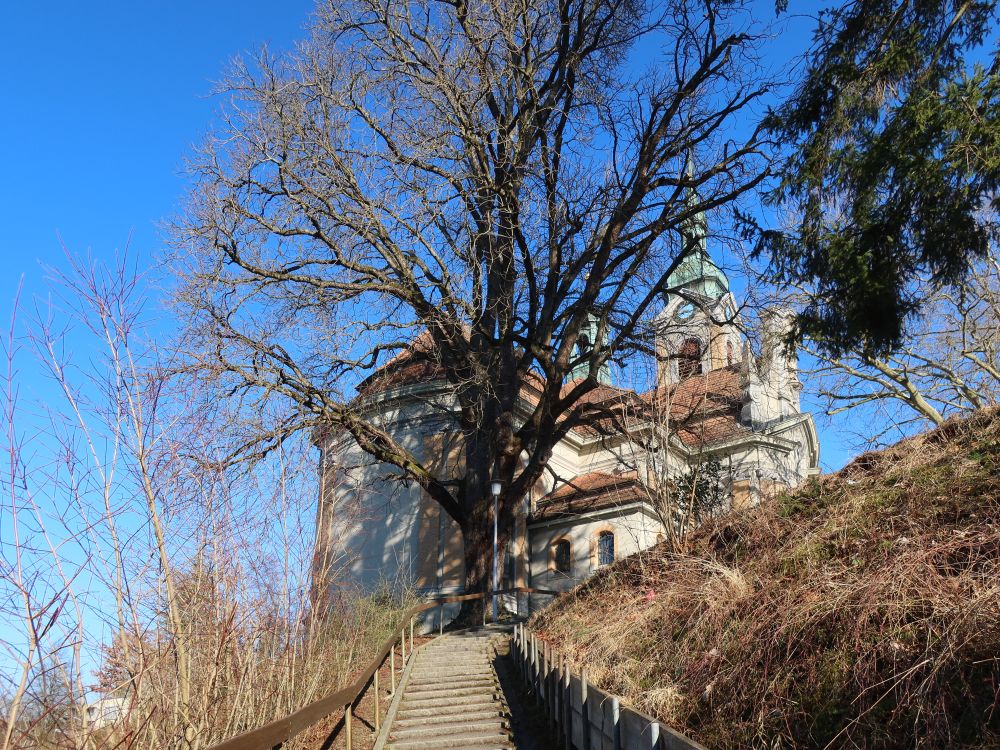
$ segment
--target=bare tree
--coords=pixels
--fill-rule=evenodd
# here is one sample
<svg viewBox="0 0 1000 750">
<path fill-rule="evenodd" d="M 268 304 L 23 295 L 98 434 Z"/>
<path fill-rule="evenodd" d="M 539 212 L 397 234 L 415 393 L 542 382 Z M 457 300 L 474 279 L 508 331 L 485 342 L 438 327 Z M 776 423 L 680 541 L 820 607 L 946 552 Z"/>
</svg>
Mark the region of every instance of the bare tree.
<svg viewBox="0 0 1000 750">
<path fill-rule="evenodd" d="M 0 509 L 0 750 L 69 746 L 83 750 L 203 747 L 287 714 L 330 691 L 369 658 L 398 623 L 396 602 L 345 595 L 326 612 L 313 610 L 309 598 L 315 507 L 305 488 L 313 481 L 315 467 L 307 439 L 288 441 L 252 471 L 225 465 L 219 433 L 268 428 L 271 414 L 202 410 L 200 399 L 170 374 L 169 358 L 157 348 L 146 283 L 126 257 L 111 265 L 68 255 L 62 269 L 51 269 L 48 304 L 39 304 L 34 315 L 14 316 L 1 342 L 7 368 L 0 381 L 5 436 Z M 28 405 L 19 391 L 26 382 L 45 399 Z M 337 560 L 324 562 L 336 576 Z"/>
<path fill-rule="evenodd" d="M 21 423 L 20 382 L 17 365 L 20 346 L 16 333 L 20 294 L 17 295 L 2 346 L 6 366 L 2 384 L 5 464 L 0 484 L 0 624 L 4 625 L 0 641 L 0 695 L 4 696 L 0 746 L 4 750 L 22 746 L 21 737 L 64 732 L 76 723 L 71 714 L 82 691 L 80 661 L 83 621 L 80 602 L 73 582 L 89 564 L 85 554 L 70 559 L 61 553 L 62 540 L 51 531 L 49 518 L 38 501 L 37 471 L 28 465 L 25 448 L 27 431 Z M 61 700 L 56 707 L 51 699 L 57 692 Z"/>
<path fill-rule="evenodd" d="M 668 291 L 668 276 L 699 244 L 690 227 L 701 213 L 725 206 L 756 186 L 766 173 L 758 133 L 732 127 L 766 91 L 751 57 L 754 39 L 738 5 L 710 0 L 666 0 L 649 6 L 628 0 L 452 1 L 347 0 L 320 4 L 311 36 L 285 58 L 263 53 L 252 64 L 238 63 L 222 90 L 230 99 L 224 127 L 202 150 L 191 167 L 198 181 L 174 235 L 185 282 L 178 295 L 191 324 L 193 365 L 217 380 L 221 391 L 290 404 L 282 428 L 240 447 L 245 455 L 259 455 L 297 430 L 321 428 L 346 432 L 367 452 L 412 478 L 456 521 L 464 536 L 466 589 L 485 590 L 489 568 L 488 482 L 501 479 L 501 546 L 510 537 L 514 507 L 540 477 L 555 445 L 570 430 L 608 416 L 591 394 L 607 361 L 642 350 L 650 311 Z M 349 396 L 353 387 L 425 331 L 439 376 L 453 386 L 455 431 L 463 437 L 464 466 L 457 482 L 437 474 L 379 425 L 366 398 Z M 594 325 L 594 346 L 582 346 L 581 333 Z M 531 401 L 520 398 L 529 384 L 535 392 Z"/>
<path fill-rule="evenodd" d="M 934 287 L 929 281 L 925 287 L 932 290 L 921 315 L 910 322 L 902 347 L 890 356 L 880 357 L 864 352 L 855 352 L 843 357 L 831 356 L 808 344 L 804 347 L 819 363 L 807 374 L 826 404 L 827 414 L 834 415 L 853 410 L 879 413 L 883 427 L 866 436 L 866 443 L 880 445 L 920 428 L 938 425 L 951 416 L 1000 402 L 1000 261 L 993 245 L 987 259 L 976 264 L 961 287 Z"/>
</svg>

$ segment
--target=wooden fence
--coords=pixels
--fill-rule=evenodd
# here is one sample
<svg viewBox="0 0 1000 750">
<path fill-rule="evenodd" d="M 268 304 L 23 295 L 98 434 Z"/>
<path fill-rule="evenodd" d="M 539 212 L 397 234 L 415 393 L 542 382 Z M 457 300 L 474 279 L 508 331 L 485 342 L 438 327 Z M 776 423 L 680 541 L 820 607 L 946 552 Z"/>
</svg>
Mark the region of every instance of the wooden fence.
<svg viewBox="0 0 1000 750">
<path fill-rule="evenodd" d="M 383 643 L 376 656 L 352 684 L 338 689 L 289 715 L 253 730 L 247 731 L 214 746 L 208 750 L 270 750 L 278 748 L 303 731 L 338 711 L 343 711 L 342 716 L 322 746 L 327 748 L 343 732 L 348 750 L 352 748 L 354 710 L 370 687 L 374 687 L 374 706 L 372 724 L 375 735 L 379 733 L 382 717 L 382 702 L 379 690 L 379 672 L 388 658 L 391 668 L 391 689 L 395 692 L 397 675 L 396 659 L 397 645 L 399 652 L 399 672 L 401 676 L 408 655 L 413 653 L 414 620 L 421 613 L 450 604 L 483 599 L 483 625 L 486 623 L 487 604 L 491 596 L 522 593 L 556 596 L 559 592 L 530 588 L 511 588 L 483 594 L 468 594 L 443 597 L 416 605 L 405 612 L 393 635 Z M 438 621 L 438 633 L 443 633 L 443 609 Z"/>
<path fill-rule="evenodd" d="M 570 672 L 567 659 L 537 637 L 523 624 L 515 628 L 512 651 L 521 676 L 542 706 L 563 747 L 567 750 L 706 750 L 703 746 L 679 733 L 661 725 L 651 717 L 621 704 L 620 699 L 588 684 L 585 669 L 579 676 Z"/>
</svg>

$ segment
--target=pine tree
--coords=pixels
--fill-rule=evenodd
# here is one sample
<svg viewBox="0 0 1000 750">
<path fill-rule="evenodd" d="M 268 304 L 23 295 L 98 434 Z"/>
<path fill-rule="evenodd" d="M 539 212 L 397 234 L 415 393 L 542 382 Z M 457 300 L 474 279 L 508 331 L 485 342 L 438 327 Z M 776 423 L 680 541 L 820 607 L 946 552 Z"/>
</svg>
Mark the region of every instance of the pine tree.
<svg viewBox="0 0 1000 750">
<path fill-rule="evenodd" d="M 918 278 L 938 286 L 960 282 L 972 261 L 983 257 L 998 228 L 990 210 L 1000 208 L 1000 53 L 994 47 L 997 29 L 997 3 L 962 0 L 858 0 L 828 9 L 821 16 L 804 78 L 786 103 L 766 119 L 776 141 L 792 145 L 769 202 L 788 208 L 797 221 L 790 231 L 766 231 L 757 252 L 769 254 L 777 280 L 810 285 L 815 292 L 799 318 L 800 333 L 816 340 L 829 352 L 838 353 L 854 348 L 876 353 L 888 351 L 900 343 L 907 319 L 919 310 L 923 292 Z"/>
</svg>

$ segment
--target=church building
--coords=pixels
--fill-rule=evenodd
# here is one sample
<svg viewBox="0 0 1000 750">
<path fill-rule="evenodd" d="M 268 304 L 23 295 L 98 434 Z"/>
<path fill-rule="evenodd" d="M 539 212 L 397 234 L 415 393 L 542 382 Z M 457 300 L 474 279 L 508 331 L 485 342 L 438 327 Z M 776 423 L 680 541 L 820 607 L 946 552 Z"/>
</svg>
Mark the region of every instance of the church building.
<svg viewBox="0 0 1000 750">
<path fill-rule="evenodd" d="M 613 383 L 610 371 L 601 373 L 601 385 L 587 397 L 636 406 L 630 429 L 609 432 L 590 429 L 572 430 L 554 451 L 549 470 L 523 502 L 503 567 L 503 585 L 567 590 L 618 558 L 649 548 L 670 534 L 724 508 L 746 506 L 818 474 L 819 447 L 813 418 L 800 410 L 796 361 L 781 342 L 789 319 L 782 310 L 763 315 L 763 353 L 753 356 L 739 327 L 737 309 L 726 275 L 712 262 L 703 244 L 671 276 L 672 293 L 656 320 L 657 373 L 655 385 L 642 393 Z M 345 434 L 323 434 L 316 439 L 323 455 L 316 544 L 330 576 L 334 568 L 365 589 L 382 585 L 409 585 L 425 596 L 460 592 L 463 584 L 462 542 L 459 527 L 419 486 L 401 481 L 397 469 L 375 462 Z M 427 352 L 425 335 L 362 383 L 357 397 L 386 430 L 428 465 L 445 474 L 458 466 L 462 447 L 447 414 L 455 408 L 449 387 Z M 724 507 L 698 508 L 683 494 L 684 479 L 710 463 L 716 470 Z M 523 398 L 532 397 L 526 384 Z"/>
</svg>

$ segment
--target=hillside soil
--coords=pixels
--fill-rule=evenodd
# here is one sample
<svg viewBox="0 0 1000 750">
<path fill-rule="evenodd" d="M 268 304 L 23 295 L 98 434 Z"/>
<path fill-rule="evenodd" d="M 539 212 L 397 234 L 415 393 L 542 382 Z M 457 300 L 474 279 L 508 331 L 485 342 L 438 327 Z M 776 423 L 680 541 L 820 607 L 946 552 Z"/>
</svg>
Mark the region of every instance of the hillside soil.
<svg viewBox="0 0 1000 750">
<path fill-rule="evenodd" d="M 884 451 L 864 454 L 842 470 L 749 510 L 731 512 L 696 531 L 679 554 L 660 546 L 617 562 L 556 602 L 532 621 L 538 633 L 563 651 L 599 685 L 712 748 L 927 748 L 1000 747 L 1000 411 L 993 409 L 906 440 Z"/>
</svg>

